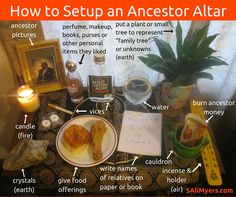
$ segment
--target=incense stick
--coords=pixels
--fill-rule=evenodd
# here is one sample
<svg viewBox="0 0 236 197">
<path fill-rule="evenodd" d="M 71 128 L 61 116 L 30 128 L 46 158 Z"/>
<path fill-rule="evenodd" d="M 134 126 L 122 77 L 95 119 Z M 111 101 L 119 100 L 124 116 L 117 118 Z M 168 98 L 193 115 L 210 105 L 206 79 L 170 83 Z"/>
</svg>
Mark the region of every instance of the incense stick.
<svg viewBox="0 0 236 197">
<path fill-rule="evenodd" d="M 54 109 L 56 109 L 60 111 L 64 112 L 71 115 L 73 114 L 73 112 L 63 108 L 55 105 L 53 104 L 48 103 L 48 107 L 50 107 Z"/>
</svg>

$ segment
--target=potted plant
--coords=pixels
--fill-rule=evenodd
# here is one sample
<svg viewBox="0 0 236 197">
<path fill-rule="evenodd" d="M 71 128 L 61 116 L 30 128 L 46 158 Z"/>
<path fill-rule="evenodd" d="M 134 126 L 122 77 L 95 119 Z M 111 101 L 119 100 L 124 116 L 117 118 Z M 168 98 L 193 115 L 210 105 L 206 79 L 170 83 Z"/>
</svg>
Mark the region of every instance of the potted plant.
<svg viewBox="0 0 236 197">
<path fill-rule="evenodd" d="M 165 103 L 170 105 L 173 109 L 177 109 L 182 107 L 186 103 L 193 88 L 199 78 L 206 78 L 212 80 L 213 76 L 209 73 L 203 70 L 210 69 L 212 66 L 227 65 L 227 63 L 219 58 L 212 54 L 216 51 L 209 46 L 216 37 L 219 34 L 215 34 L 210 36 L 205 36 L 207 35 L 208 25 L 196 31 L 192 34 L 188 34 L 183 40 L 182 35 L 182 27 L 178 21 L 176 28 L 176 56 L 169 43 L 157 37 L 152 37 L 159 51 L 160 55 L 152 54 L 147 54 L 145 57 L 141 56 L 139 58 L 142 62 L 150 68 L 163 74 L 166 80 L 162 84 L 162 99 Z"/>
</svg>

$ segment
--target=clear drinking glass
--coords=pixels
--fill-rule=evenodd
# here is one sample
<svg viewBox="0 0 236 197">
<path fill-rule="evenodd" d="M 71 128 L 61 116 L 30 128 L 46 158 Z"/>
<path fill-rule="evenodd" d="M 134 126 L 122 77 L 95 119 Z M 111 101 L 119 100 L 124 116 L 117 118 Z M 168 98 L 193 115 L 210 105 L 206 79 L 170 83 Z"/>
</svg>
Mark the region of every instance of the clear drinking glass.
<svg viewBox="0 0 236 197">
<path fill-rule="evenodd" d="M 134 71 L 136 72 L 132 72 L 128 77 L 128 78 L 123 87 L 123 93 L 128 102 L 134 105 L 137 105 L 142 104 L 149 99 L 152 93 L 152 88 L 148 77 L 146 73 L 139 71 Z"/>
</svg>

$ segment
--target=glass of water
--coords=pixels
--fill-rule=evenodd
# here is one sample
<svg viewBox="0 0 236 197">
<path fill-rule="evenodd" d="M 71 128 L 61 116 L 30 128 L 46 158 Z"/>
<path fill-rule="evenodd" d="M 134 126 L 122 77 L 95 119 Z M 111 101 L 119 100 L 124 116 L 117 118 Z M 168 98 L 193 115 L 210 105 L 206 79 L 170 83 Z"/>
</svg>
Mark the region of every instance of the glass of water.
<svg viewBox="0 0 236 197">
<path fill-rule="evenodd" d="M 132 72 L 128 77 L 128 78 L 123 87 L 123 93 L 128 102 L 136 106 L 140 104 L 142 104 L 149 99 L 152 93 L 152 88 L 147 75 L 146 73 L 139 71 L 134 71 L 136 72 Z"/>
</svg>

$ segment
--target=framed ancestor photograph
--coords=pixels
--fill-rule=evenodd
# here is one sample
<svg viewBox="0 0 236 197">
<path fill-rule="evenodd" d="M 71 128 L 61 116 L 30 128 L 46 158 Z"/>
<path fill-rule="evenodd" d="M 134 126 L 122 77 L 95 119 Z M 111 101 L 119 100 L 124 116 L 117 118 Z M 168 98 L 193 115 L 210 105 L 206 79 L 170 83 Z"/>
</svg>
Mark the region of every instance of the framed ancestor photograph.
<svg viewBox="0 0 236 197">
<path fill-rule="evenodd" d="M 46 40 L 44 41 L 35 42 L 32 44 L 29 43 L 19 44 L 16 45 L 17 56 L 20 64 L 24 79 L 25 83 L 29 84 L 39 93 L 49 92 L 58 90 L 66 88 L 65 81 L 65 72 L 62 58 L 61 53 L 59 40 Z"/>
</svg>

